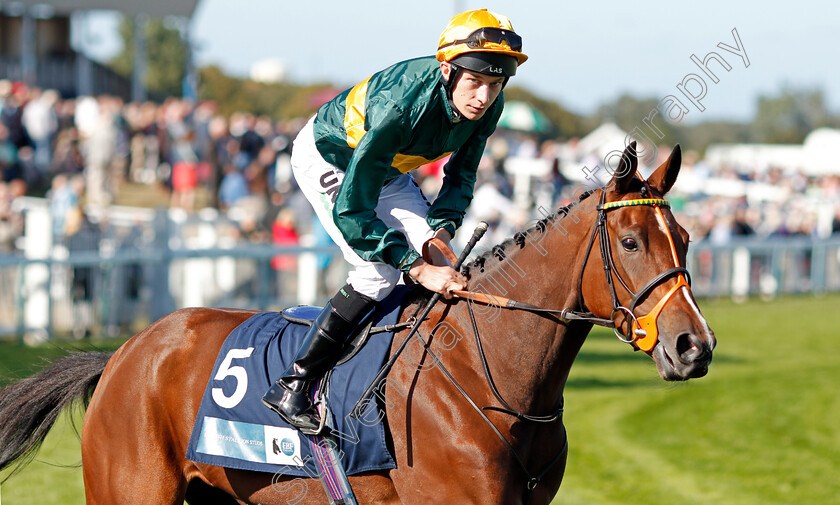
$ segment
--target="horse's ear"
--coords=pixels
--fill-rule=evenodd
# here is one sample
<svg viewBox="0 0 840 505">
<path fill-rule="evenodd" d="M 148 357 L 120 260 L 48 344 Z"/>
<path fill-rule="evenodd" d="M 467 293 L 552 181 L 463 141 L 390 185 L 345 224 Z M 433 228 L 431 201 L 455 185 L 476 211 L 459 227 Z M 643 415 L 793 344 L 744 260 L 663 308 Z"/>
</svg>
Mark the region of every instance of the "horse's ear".
<svg viewBox="0 0 840 505">
<path fill-rule="evenodd" d="M 620 195 L 628 193 L 630 189 L 630 183 L 636 175 L 638 166 L 638 161 L 636 151 L 636 142 L 634 141 L 627 146 L 622 155 L 619 166 L 615 173 L 614 180 L 614 188 L 616 193 Z"/>
<path fill-rule="evenodd" d="M 665 195 L 673 186 L 677 178 L 681 165 L 681 149 L 678 143 L 674 148 L 668 159 L 654 171 L 654 172 L 648 179 L 649 185 L 661 194 Z"/>
</svg>

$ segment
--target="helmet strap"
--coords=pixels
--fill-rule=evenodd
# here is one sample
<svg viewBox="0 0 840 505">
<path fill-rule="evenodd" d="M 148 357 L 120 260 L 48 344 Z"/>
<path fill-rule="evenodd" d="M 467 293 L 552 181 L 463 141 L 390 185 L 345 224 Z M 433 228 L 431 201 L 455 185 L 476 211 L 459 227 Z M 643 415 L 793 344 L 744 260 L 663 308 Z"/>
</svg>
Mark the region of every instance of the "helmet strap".
<svg viewBox="0 0 840 505">
<path fill-rule="evenodd" d="M 465 118 L 457 108 L 454 103 L 453 96 L 455 84 L 463 72 L 462 66 L 450 62 L 451 69 L 450 74 L 448 79 L 444 80 L 444 86 L 446 93 L 447 99 L 455 121 L 463 121 Z"/>
</svg>

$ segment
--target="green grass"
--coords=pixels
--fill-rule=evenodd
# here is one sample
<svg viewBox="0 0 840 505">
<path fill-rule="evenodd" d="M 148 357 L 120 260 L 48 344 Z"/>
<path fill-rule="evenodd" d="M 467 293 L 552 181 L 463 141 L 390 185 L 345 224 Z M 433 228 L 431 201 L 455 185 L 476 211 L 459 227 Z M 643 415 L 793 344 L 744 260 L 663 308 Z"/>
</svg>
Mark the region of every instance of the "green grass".
<svg viewBox="0 0 840 505">
<path fill-rule="evenodd" d="M 739 305 L 724 301 L 703 302 L 702 309 L 720 340 L 708 377 L 678 384 L 660 381 L 651 360 L 601 331 L 591 334 L 574 366 L 566 393 L 565 421 L 571 441 L 566 478 L 553 505 L 827 505 L 840 503 L 837 474 L 840 463 L 840 332 L 840 296 L 789 298 L 769 303 L 754 301 Z M 1 487 L 4 505 L 64 505 L 84 502 L 80 469 L 51 466 L 47 462 L 71 466 L 80 462 L 79 442 L 70 426 L 61 420 L 44 445 L 36 461 Z M 29 375 L 37 367 L 41 354 L 57 354 L 56 349 L 34 349 L 0 343 L 0 377 Z"/>
<path fill-rule="evenodd" d="M 752 505 L 823 505 L 840 503 L 837 472 L 840 465 L 840 397 L 837 393 L 840 382 L 840 336 L 838 332 L 840 297 L 790 298 L 769 303 L 753 301 L 739 306 L 725 301 L 706 302 L 702 308 L 719 341 L 708 377 L 679 384 L 660 382 L 651 360 L 620 345 L 603 332 L 591 334 L 572 370 L 566 394 L 566 422 L 570 439 L 570 453 L 566 477 L 554 504 L 575 505 L 681 504 Z"/>
</svg>

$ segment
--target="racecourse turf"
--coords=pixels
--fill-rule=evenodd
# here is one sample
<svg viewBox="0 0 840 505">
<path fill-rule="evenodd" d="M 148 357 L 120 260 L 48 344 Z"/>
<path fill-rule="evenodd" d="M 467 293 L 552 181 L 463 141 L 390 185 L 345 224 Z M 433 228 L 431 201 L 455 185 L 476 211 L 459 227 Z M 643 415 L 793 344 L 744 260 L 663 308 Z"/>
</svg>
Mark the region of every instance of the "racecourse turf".
<svg viewBox="0 0 840 505">
<path fill-rule="evenodd" d="M 719 340 L 712 367 L 705 378 L 677 384 L 660 381 L 650 358 L 617 341 L 609 332 L 596 330 L 591 334 L 573 368 L 567 389 L 565 421 L 570 439 L 570 454 L 564 483 L 552 505 L 840 505 L 840 364 L 840 295 L 822 297 L 801 297 L 734 304 L 726 300 L 704 301 L 701 306 Z M 72 428 L 62 420 L 47 440 L 36 461 L 1 486 L 0 499 L 4 505 L 62 505 L 84 503 L 80 468 L 56 466 L 80 463 L 79 443 Z M 55 354 L 55 349 L 33 349 L 0 342 L 0 381 L 35 370 L 43 353 Z"/>
</svg>

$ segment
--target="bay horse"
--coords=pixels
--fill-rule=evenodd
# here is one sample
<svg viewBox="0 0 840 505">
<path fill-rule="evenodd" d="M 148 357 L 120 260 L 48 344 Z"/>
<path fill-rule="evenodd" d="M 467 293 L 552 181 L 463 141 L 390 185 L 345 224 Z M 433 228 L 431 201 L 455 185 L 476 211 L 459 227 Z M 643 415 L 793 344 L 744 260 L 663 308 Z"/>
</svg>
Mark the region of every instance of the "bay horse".
<svg viewBox="0 0 840 505">
<path fill-rule="evenodd" d="M 681 161 L 679 145 L 645 182 L 638 174 L 634 143 L 626 148 L 611 182 L 486 252 L 464 268 L 472 292 L 507 300 L 503 305 L 451 300 L 437 305 L 388 376 L 383 400 L 397 468 L 357 475 L 349 478 L 359 504 L 548 504 L 558 491 L 565 469 L 568 444 L 562 421 L 563 394 L 570 368 L 593 324 L 612 324 L 619 337 L 651 356 L 662 379 L 676 381 L 705 376 L 717 341 L 693 298 L 684 266 L 689 234 L 676 222 L 663 197 L 676 181 Z M 179 310 L 153 323 L 113 353 L 82 353 L 65 357 L 37 375 L 6 387 L 0 394 L 0 469 L 33 456 L 62 408 L 81 398 L 86 405 L 81 441 L 84 483 L 88 505 L 167 504 L 323 504 L 327 501 L 318 481 L 208 466 L 184 458 L 202 395 L 224 337 L 255 312 L 242 310 L 195 308 Z M 407 321 L 424 300 L 420 298 L 404 309 L 400 320 Z"/>
</svg>

